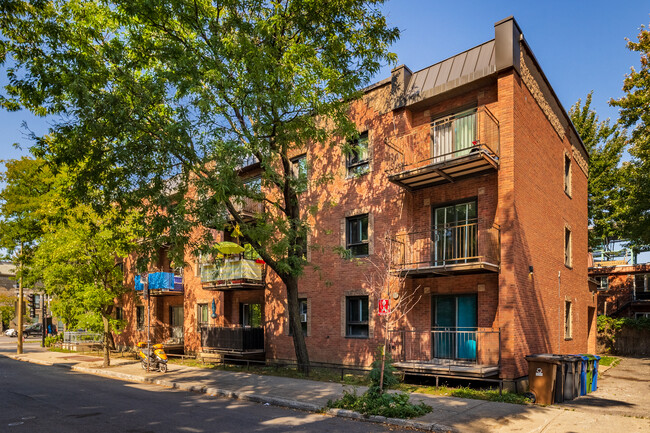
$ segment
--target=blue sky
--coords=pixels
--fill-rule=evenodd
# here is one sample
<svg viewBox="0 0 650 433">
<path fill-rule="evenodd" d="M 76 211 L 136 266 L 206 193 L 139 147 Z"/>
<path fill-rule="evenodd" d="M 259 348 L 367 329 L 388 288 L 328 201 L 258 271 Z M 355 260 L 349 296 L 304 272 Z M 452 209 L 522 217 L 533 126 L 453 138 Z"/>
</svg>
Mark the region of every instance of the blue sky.
<svg viewBox="0 0 650 433">
<path fill-rule="evenodd" d="M 625 48 L 625 37 L 636 39 L 640 25 L 650 23 L 650 4 L 646 1 L 519 1 L 460 1 L 452 2 L 401 0 L 389 0 L 384 7 L 389 23 L 402 29 L 402 37 L 393 47 L 399 58 L 399 62 L 405 64 L 413 71 L 423 68 L 495 37 L 493 24 L 503 18 L 514 15 L 556 93 L 567 111 L 578 98 L 584 98 L 589 91 L 594 90 L 594 107 L 602 118 L 616 118 L 616 111 L 606 104 L 610 97 L 621 97 L 623 78 L 631 66 L 639 65 L 639 56 Z M 24 121 L 30 129 L 39 134 L 47 131 L 47 121 L 33 116 L 26 112 L 10 113 L 0 110 L 0 159 L 16 158 L 25 154 L 30 143 L 21 125 Z M 376 77 L 377 81 L 390 75 L 390 67 L 386 66 Z M 13 148 L 12 143 L 19 143 L 23 150 Z M 0 78 L 0 84 L 5 84 L 4 78 Z"/>
</svg>

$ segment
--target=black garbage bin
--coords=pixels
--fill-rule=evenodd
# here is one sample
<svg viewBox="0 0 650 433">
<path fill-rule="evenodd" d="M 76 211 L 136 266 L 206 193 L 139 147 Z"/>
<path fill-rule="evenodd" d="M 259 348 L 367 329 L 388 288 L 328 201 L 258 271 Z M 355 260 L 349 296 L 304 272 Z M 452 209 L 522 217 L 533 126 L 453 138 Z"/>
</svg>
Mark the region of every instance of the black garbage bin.
<svg viewBox="0 0 650 433">
<path fill-rule="evenodd" d="M 580 376 L 582 359 L 580 356 L 564 355 L 561 357 L 563 365 L 563 400 L 566 401 L 574 399 L 578 397 L 580 393 Z"/>
</svg>

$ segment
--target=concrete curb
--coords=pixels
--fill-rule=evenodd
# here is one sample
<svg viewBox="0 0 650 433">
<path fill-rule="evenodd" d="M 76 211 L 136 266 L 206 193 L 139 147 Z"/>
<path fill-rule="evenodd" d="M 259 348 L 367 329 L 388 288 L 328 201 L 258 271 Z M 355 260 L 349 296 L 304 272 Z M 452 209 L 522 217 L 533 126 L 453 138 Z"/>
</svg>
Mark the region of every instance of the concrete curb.
<svg viewBox="0 0 650 433">
<path fill-rule="evenodd" d="M 342 409 L 325 409 L 315 404 L 252 393 L 234 391 L 217 388 L 191 384 L 152 377 L 151 378 L 125 373 L 107 371 L 103 369 L 67 365 L 32 359 L 28 359 L 22 355 L 4 355 L 10 358 L 21 361 L 47 366 L 52 366 L 69 369 L 73 371 L 132 382 L 152 384 L 173 389 L 204 394 L 217 397 L 222 397 L 265 404 L 310 412 L 323 412 L 333 416 L 353 419 L 361 421 L 379 423 L 428 431 L 443 432 L 454 432 L 451 427 L 440 424 L 371 415 L 366 416 L 353 411 Z"/>
</svg>

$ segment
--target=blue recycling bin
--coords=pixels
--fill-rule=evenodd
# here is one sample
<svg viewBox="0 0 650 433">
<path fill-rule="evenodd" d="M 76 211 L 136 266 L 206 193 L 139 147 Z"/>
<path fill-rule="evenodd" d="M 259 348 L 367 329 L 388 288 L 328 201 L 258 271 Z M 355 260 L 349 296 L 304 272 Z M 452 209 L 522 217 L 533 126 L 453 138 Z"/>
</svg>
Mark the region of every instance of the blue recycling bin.
<svg viewBox="0 0 650 433">
<path fill-rule="evenodd" d="M 591 390 L 592 392 L 597 390 L 598 369 L 600 357 L 596 355 L 594 355 L 593 368 L 593 373 L 592 386 Z"/>
<path fill-rule="evenodd" d="M 587 393 L 587 367 L 588 357 L 580 355 L 575 355 L 581 358 L 580 379 L 580 396 L 586 395 Z"/>
</svg>

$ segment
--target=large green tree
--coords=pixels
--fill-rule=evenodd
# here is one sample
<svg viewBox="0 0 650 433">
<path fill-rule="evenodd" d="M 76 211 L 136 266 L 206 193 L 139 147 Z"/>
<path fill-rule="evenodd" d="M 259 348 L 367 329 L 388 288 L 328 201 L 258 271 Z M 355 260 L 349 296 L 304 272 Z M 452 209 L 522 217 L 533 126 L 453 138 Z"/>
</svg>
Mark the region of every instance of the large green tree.
<svg viewBox="0 0 650 433">
<path fill-rule="evenodd" d="M 587 95 L 583 106 L 581 99 L 570 108 L 569 115 L 589 153 L 588 201 L 588 208 L 589 222 L 591 227 L 589 241 L 591 247 L 599 246 L 611 239 L 618 239 L 621 235 L 621 227 L 619 207 L 620 203 L 622 172 L 620 168 L 621 158 L 627 142 L 626 132 L 617 124 L 610 124 L 609 119 L 600 121 L 596 112 L 591 107 L 593 91 Z"/>
<path fill-rule="evenodd" d="M 53 313 L 62 319 L 72 329 L 81 328 L 103 333 L 104 367 L 110 366 L 111 331 L 120 323 L 113 316 L 115 298 L 119 298 L 130 290 L 124 283 L 124 277 L 118 261 L 134 250 L 137 237 L 136 223 L 132 216 L 116 218 L 117 209 L 110 213 L 100 216 L 88 206 L 80 205 L 66 209 L 66 221 L 49 226 L 40 241 L 33 260 L 34 271 L 40 278 L 47 293 L 55 297 L 52 305 Z"/>
<path fill-rule="evenodd" d="M 348 115 L 349 105 L 384 63 L 396 61 L 388 46 L 400 35 L 398 29 L 388 27 L 380 9 L 383 0 L 316 1 L 312 0 L 225 0 L 217 2 L 202 0 L 101 0 L 35 1 L 9 0 L 2 3 L 0 61 L 6 65 L 9 81 L 2 104 L 10 110 L 25 106 L 36 113 L 58 116 L 49 137 L 38 142 L 42 156 L 73 167 L 76 192 L 101 191 L 104 205 L 141 208 L 150 219 L 146 225 L 158 234 L 149 238 L 172 245 L 171 258 L 179 264 L 185 251 L 207 249 L 214 240 L 207 229 L 196 244 L 189 244 L 190 234 L 197 226 L 222 228 L 227 219 L 238 224 L 244 240 L 252 245 L 286 286 L 290 327 L 299 368 L 307 370 L 310 363 L 298 315 L 298 279 L 306 264 L 303 247 L 309 230 L 305 209 L 301 208 L 298 197 L 308 181 L 304 173 L 297 176 L 290 158 L 306 151 L 310 143 L 339 144 L 358 134 Z M 246 187 L 237 170 L 249 156 L 257 159 L 262 175 L 262 190 Z M 244 218 L 240 211 L 245 198 L 261 201 L 266 205 L 253 222 Z M 311 177 L 310 181 L 322 184 L 328 177 Z"/>
<path fill-rule="evenodd" d="M 620 108 L 620 122 L 626 127 L 631 129 L 631 146 L 629 152 L 632 157 L 631 162 L 624 167 L 625 190 L 621 205 L 621 212 L 623 216 L 625 235 L 636 243 L 638 247 L 647 249 L 650 244 L 650 94 L 650 32 L 647 28 L 642 26 L 637 37 L 637 41 L 628 41 L 627 45 L 628 49 L 639 53 L 641 66 L 639 70 L 632 68 L 629 74 L 625 78 L 623 88 L 625 95 L 617 100 L 611 100 L 610 104 Z"/>
</svg>

